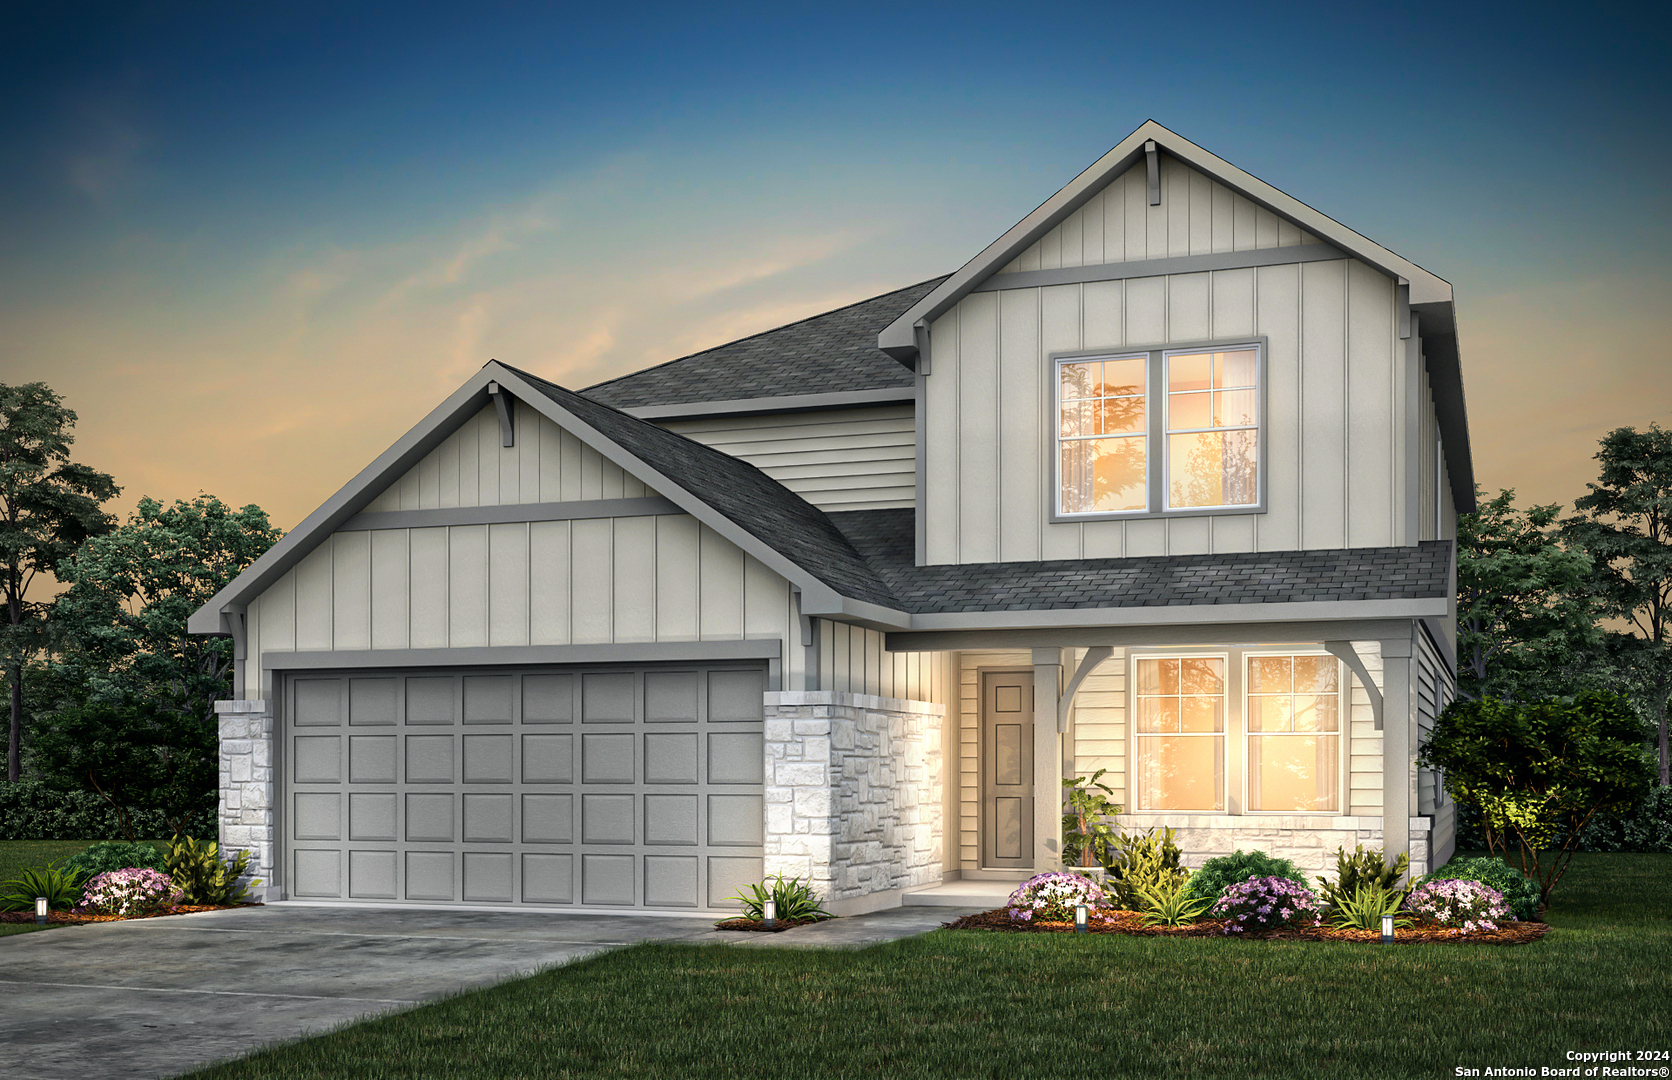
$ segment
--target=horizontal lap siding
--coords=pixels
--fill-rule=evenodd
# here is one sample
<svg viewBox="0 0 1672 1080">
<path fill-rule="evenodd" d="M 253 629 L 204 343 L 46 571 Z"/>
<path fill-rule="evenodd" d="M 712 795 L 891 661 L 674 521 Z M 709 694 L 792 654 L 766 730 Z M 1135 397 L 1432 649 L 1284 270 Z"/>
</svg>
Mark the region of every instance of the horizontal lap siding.
<svg viewBox="0 0 1672 1080">
<path fill-rule="evenodd" d="M 1072 775 L 1089 777 L 1100 769 L 1108 770 L 1099 782 L 1113 790 L 1112 801 L 1125 805 L 1131 802 L 1128 792 L 1128 747 L 1126 735 L 1126 650 L 1116 650 L 1114 654 L 1096 667 L 1082 683 L 1075 697 L 1071 730 Z M 1083 658 L 1085 650 L 1075 650 L 1073 672 Z"/>
<path fill-rule="evenodd" d="M 496 407 L 491 404 L 480 411 L 365 508 L 369 512 L 378 512 L 643 497 L 657 494 L 522 401 L 515 402 L 514 446 L 505 448 Z"/>
<path fill-rule="evenodd" d="M 798 642 L 788 582 L 686 514 L 338 533 L 328 539 L 249 606 L 250 655 L 270 652 L 663 642 L 760 638 Z M 785 648 L 785 686 L 803 686 L 800 648 Z M 259 664 L 248 664 L 246 695 L 262 697 Z"/>
<path fill-rule="evenodd" d="M 1348 815 L 1380 815 L 1382 808 L 1383 770 L 1383 735 L 1375 726 L 1375 716 L 1368 694 L 1356 676 L 1351 676 L 1350 730 L 1347 811 Z M 1359 641 L 1352 644 L 1378 688 L 1385 685 L 1379 641 Z"/>
<path fill-rule="evenodd" d="M 915 427 L 913 406 L 905 405 L 773 415 L 670 421 L 662 426 L 754 465 L 813 504 L 827 511 L 899 508 L 915 506 Z"/>
</svg>

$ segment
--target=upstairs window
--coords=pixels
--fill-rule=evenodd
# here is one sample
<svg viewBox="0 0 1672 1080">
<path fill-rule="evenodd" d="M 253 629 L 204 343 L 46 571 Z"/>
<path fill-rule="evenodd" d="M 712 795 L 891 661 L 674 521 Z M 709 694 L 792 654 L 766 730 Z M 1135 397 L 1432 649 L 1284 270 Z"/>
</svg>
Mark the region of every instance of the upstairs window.
<svg viewBox="0 0 1672 1080">
<path fill-rule="evenodd" d="M 1211 348 L 1137 351 L 1127 354 L 1062 358 L 1056 362 L 1057 452 L 1054 516 L 1063 518 L 1258 509 L 1261 501 L 1260 449 L 1261 344 L 1250 343 Z"/>
</svg>

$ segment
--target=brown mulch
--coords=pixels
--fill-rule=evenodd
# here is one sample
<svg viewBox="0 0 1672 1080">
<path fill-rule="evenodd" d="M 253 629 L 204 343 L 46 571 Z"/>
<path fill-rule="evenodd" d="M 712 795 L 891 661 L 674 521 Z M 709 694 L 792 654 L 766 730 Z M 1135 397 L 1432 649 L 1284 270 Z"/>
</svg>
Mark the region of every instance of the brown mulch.
<svg viewBox="0 0 1672 1080">
<path fill-rule="evenodd" d="M 766 927 L 762 921 L 743 918 L 735 918 L 715 923 L 716 929 L 725 930 L 774 933 L 826 920 L 816 919 L 802 919 L 798 920 L 778 919 L 774 927 Z"/>
<path fill-rule="evenodd" d="M 204 912 L 262 905 L 258 903 L 245 903 L 229 905 L 181 905 L 145 914 L 127 915 L 108 915 L 86 914 L 56 910 L 49 912 L 49 924 L 79 924 L 120 921 Z M 19 912 L 0 912 L 0 923 L 32 923 L 35 919 L 32 911 Z"/>
<path fill-rule="evenodd" d="M 1092 913 L 1088 921 L 1088 932 L 1137 936 L 1254 938 L 1260 940 L 1331 941 L 1365 944 L 1381 942 L 1379 930 L 1338 930 L 1325 927 L 1283 929 L 1261 934 L 1223 934 L 1224 920 L 1207 919 L 1177 927 L 1143 924 L 1143 913 L 1127 911 L 1101 911 Z M 1467 934 L 1432 923 L 1396 930 L 1395 944 L 1462 944 L 1517 945 L 1539 941 L 1551 928 L 1545 923 L 1517 922 L 1493 931 L 1479 931 Z M 1014 921 L 1003 908 L 962 917 L 942 926 L 949 929 L 1031 933 L 1074 933 L 1072 922 Z"/>
</svg>

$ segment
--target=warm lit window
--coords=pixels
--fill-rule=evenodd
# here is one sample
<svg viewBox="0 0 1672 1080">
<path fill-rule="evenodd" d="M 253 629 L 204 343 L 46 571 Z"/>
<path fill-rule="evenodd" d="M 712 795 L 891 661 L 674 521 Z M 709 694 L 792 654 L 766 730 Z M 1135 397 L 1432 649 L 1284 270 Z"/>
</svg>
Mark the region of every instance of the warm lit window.
<svg viewBox="0 0 1672 1080">
<path fill-rule="evenodd" d="M 1246 715 L 1247 809 L 1251 812 L 1339 812 L 1340 696 L 1339 662 L 1330 655 L 1263 656 L 1247 656 Z"/>
<path fill-rule="evenodd" d="M 1169 509 L 1249 506 L 1258 503 L 1258 353 L 1253 347 L 1239 350 L 1166 354 L 1167 406 L 1166 460 Z"/>
<path fill-rule="evenodd" d="M 1058 366 L 1059 386 L 1061 513 L 1077 513 L 1143 510 L 1147 508 L 1146 457 L 1146 355 L 1131 357 L 1062 363 Z"/>
<path fill-rule="evenodd" d="M 1135 724 L 1138 759 L 1137 809 L 1152 811 L 1184 810 L 1224 811 L 1225 709 L 1225 658 L 1224 657 L 1142 657 L 1136 660 Z"/>
<path fill-rule="evenodd" d="M 1066 517 L 1100 515 L 1257 509 L 1262 499 L 1259 454 L 1261 347 L 1260 343 L 1195 350 L 1154 350 L 1123 355 L 1066 358 L 1056 361 L 1057 457 L 1056 514 Z"/>
</svg>

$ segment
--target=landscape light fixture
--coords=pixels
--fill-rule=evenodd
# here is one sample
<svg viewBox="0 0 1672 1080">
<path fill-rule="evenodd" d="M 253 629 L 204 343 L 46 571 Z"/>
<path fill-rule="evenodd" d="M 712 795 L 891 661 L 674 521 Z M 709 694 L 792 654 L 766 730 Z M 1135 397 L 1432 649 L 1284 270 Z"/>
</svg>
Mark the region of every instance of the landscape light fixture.
<svg viewBox="0 0 1672 1080">
<path fill-rule="evenodd" d="M 776 926 L 776 904 L 775 900 L 769 899 L 764 902 L 762 924 L 768 929 L 774 929 Z"/>
<path fill-rule="evenodd" d="M 1074 924 L 1076 933 L 1083 934 L 1088 932 L 1088 909 L 1086 904 L 1076 904 Z"/>
<path fill-rule="evenodd" d="M 1394 916 L 1390 914 L 1384 914 L 1381 919 L 1381 943 L 1391 943 L 1394 941 L 1395 931 Z"/>
<path fill-rule="evenodd" d="M 35 900 L 35 920 L 38 925 L 46 925 L 49 920 L 49 909 L 47 897 L 37 897 Z"/>
</svg>

